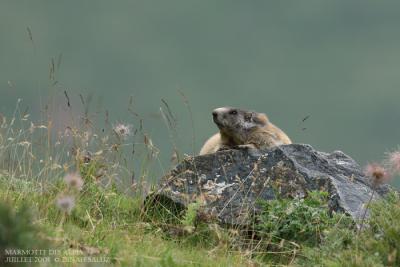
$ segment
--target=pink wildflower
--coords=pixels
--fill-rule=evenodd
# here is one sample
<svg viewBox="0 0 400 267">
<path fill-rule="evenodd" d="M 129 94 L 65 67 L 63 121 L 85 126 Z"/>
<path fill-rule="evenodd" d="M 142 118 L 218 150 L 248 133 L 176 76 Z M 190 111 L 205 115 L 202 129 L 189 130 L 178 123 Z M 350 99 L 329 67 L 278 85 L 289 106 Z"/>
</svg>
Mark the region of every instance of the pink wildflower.
<svg viewBox="0 0 400 267">
<path fill-rule="evenodd" d="M 71 173 L 67 174 L 64 178 L 64 180 L 68 186 L 75 188 L 80 191 L 82 188 L 84 183 L 82 179 L 80 174 L 76 172 L 75 173 Z"/>
<path fill-rule="evenodd" d="M 381 165 L 377 163 L 371 163 L 366 166 L 364 171 L 365 175 L 371 178 L 372 182 L 375 186 L 386 182 L 389 180 L 390 180 L 390 175 L 388 171 Z"/>
<path fill-rule="evenodd" d="M 400 151 L 397 151 L 390 153 L 388 157 L 388 162 L 390 166 L 394 173 L 400 173 Z"/>
<path fill-rule="evenodd" d="M 58 208 L 64 212 L 70 214 L 75 205 L 75 200 L 73 197 L 69 196 L 61 196 L 56 200 L 56 204 Z"/>
</svg>

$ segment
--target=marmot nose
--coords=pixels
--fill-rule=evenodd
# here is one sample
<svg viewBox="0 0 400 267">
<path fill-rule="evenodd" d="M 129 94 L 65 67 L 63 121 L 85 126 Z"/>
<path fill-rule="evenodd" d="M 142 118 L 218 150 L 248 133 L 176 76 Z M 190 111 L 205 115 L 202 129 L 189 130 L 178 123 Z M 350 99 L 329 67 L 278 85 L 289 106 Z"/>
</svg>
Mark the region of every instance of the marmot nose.
<svg viewBox="0 0 400 267">
<path fill-rule="evenodd" d="M 216 111 L 214 111 L 212 112 L 213 118 L 216 118 L 218 116 L 218 112 Z"/>
</svg>

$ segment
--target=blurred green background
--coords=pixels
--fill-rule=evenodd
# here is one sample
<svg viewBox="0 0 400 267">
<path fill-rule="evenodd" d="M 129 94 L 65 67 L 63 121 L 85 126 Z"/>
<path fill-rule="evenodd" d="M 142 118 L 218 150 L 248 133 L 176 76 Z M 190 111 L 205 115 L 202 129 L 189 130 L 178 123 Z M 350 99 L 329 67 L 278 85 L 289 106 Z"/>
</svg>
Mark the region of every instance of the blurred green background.
<svg viewBox="0 0 400 267">
<path fill-rule="evenodd" d="M 135 111 L 143 116 L 145 127 L 161 151 L 162 160 L 169 160 L 172 148 L 166 127 L 158 113 L 162 98 L 167 101 L 178 120 L 178 144 L 181 151 L 190 154 L 192 150 L 192 128 L 189 113 L 178 90 L 186 95 L 193 113 L 196 151 L 216 129 L 212 122 L 210 113 L 213 108 L 230 105 L 264 112 L 296 142 L 309 144 L 322 151 L 342 150 L 362 164 L 382 158 L 384 153 L 397 148 L 400 142 L 400 113 L 399 109 L 400 87 L 400 1 L 265 1 L 261 0 L 247 1 L 184 0 L 154 1 L 62 1 L 2 0 L 0 4 L 0 93 L 1 114 L 11 114 L 18 98 L 23 98 L 22 106 L 28 106 L 33 116 L 39 117 L 40 105 L 51 99 L 56 102 L 61 117 L 66 108 L 63 92 L 67 90 L 71 98 L 72 109 L 82 113 L 78 95 L 93 94 L 92 111 L 101 106 L 109 110 L 111 120 L 132 123 L 132 117 L 127 111 L 129 96 L 133 95 Z M 55 75 L 56 85 L 49 78 L 49 67 L 53 57 L 56 63 L 62 53 L 61 64 Z M 309 115 L 308 119 L 302 123 L 302 119 Z"/>
</svg>

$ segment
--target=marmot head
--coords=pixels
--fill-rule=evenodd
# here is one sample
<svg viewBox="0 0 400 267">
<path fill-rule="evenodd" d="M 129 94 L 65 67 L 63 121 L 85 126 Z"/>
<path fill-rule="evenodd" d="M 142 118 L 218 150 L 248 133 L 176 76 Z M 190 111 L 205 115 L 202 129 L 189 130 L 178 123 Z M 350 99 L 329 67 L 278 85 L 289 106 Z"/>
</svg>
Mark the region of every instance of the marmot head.
<svg viewBox="0 0 400 267">
<path fill-rule="evenodd" d="M 253 111 L 248 111 L 231 107 L 223 107 L 215 109 L 212 113 L 214 122 L 216 123 L 221 132 L 229 136 L 236 137 L 240 139 L 240 136 L 245 135 L 245 133 L 255 128 L 260 127 L 264 127 L 268 123 L 268 119 L 266 115 L 262 113 L 258 113 Z"/>
</svg>

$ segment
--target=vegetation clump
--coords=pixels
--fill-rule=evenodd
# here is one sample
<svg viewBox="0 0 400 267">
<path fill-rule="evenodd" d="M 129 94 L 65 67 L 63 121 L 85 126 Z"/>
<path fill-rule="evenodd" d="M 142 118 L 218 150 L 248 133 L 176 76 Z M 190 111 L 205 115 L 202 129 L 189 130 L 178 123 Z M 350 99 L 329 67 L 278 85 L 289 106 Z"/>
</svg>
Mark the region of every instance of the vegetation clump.
<svg viewBox="0 0 400 267">
<path fill-rule="evenodd" d="M 17 210 L 13 209 L 10 204 L 3 201 L 0 205 L 0 262 L 3 264 L 10 265 L 13 263 L 6 259 L 22 253 L 28 258 L 34 256 L 29 251 L 37 249 L 42 249 L 46 247 L 46 241 L 41 237 L 39 227 L 31 223 L 33 218 L 28 205 L 23 205 Z"/>
<path fill-rule="evenodd" d="M 328 193 L 321 191 L 309 192 L 308 196 L 304 198 L 288 199 L 281 199 L 261 202 L 262 211 L 259 217 L 259 222 L 256 228 L 258 234 L 274 243 L 278 243 L 282 240 L 289 240 L 295 242 L 300 242 L 311 245 L 316 245 L 322 240 L 324 232 L 333 227 L 338 223 L 349 223 L 348 218 L 342 214 L 330 214 L 328 206 Z M 348 224 L 347 227 L 351 227 L 351 224 Z"/>
</svg>

